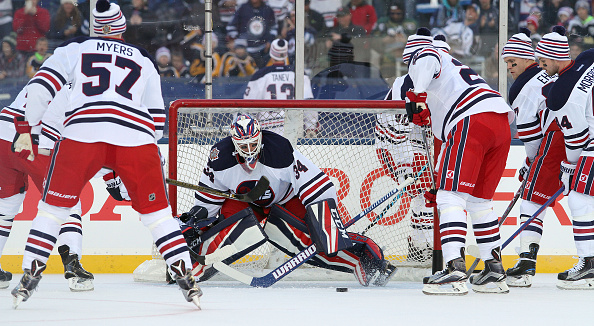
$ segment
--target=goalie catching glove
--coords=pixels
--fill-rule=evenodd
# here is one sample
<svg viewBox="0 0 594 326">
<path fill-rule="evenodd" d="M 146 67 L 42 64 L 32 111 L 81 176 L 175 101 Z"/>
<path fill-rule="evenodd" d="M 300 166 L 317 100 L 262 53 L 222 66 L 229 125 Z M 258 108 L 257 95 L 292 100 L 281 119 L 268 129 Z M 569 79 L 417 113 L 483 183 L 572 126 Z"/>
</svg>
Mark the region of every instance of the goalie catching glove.
<svg viewBox="0 0 594 326">
<path fill-rule="evenodd" d="M 27 159 L 33 161 L 35 156 L 38 154 L 39 136 L 38 134 L 33 134 L 31 127 L 25 119 L 25 117 L 16 117 L 13 119 L 16 131 L 16 134 L 12 144 L 11 149 L 13 152 L 18 153 L 18 156 L 23 159 Z"/>
<path fill-rule="evenodd" d="M 575 173 L 576 167 L 577 165 L 566 161 L 562 161 L 560 171 L 561 169 L 560 178 L 560 179 L 563 184 L 564 188 L 563 195 L 566 196 L 569 194 L 570 189 L 574 173 Z"/>
<path fill-rule="evenodd" d="M 430 112 L 426 103 L 427 97 L 427 93 L 425 92 L 417 94 L 411 91 L 407 91 L 406 96 L 409 101 L 405 105 L 409 119 L 409 121 L 414 123 L 415 125 L 422 126 L 431 125 Z"/>
</svg>

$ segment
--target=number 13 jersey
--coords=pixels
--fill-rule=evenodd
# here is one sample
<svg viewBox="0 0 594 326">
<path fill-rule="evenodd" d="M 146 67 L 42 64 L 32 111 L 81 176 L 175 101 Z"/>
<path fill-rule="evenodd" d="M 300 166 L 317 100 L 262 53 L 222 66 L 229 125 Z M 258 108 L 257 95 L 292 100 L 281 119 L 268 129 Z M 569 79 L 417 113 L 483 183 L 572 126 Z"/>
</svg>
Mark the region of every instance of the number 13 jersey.
<svg viewBox="0 0 594 326">
<path fill-rule="evenodd" d="M 71 83 L 70 106 L 65 115 L 63 137 L 86 143 L 102 142 L 122 146 L 137 146 L 156 142 L 162 136 L 165 119 L 165 113 L 158 70 L 153 59 L 146 50 L 126 43 L 118 39 L 79 37 L 66 42 L 59 46 L 26 86 L 27 98 L 26 117 L 32 127 L 39 123 L 48 104 L 67 83 Z"/>
<path fill-rule="evenodd" d="M 510 124 L 514 119 L 514 113 L 499 93 L 490 88 L 484 80 L 470 68 L 464 65 L 447 53 L 439 51 L 432 47 L 426 47 L 415 54 L 411 59 L 409 73 L 414 85 L 414 92 L 419 93 L 426 92 L 428 105 L 431 115 L 432 130 L 435 136 L 444 142 L 449 132 L 459 121 L 468 116 L 479 113 L 488 112 L 507 113 Z"/>
</svg>

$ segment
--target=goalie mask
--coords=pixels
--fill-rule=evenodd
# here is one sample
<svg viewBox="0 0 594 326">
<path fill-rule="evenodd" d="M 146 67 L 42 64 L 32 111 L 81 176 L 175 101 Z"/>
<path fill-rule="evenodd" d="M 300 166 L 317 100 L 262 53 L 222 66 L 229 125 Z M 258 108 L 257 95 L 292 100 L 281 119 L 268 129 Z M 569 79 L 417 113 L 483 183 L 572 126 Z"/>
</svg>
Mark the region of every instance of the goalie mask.
<svg viewBox="0 0 594 326">
<path fill-rule="evenodd" d="M 231 126 L 231 136 L 239 161 L 248 172 L 255 169 L 262 145 L 262 134 L 260 125 L 257 120 L 246 114 L 239 114 Z"/>
</svg>

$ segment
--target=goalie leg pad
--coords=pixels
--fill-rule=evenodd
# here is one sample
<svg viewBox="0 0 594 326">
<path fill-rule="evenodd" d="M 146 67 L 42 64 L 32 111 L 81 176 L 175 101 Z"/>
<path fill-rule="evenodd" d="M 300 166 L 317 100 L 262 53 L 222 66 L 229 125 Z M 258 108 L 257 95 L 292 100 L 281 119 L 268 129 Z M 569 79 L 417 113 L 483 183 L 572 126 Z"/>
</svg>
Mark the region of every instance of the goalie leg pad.
<svg viewBox="0 0 594 326">
<path fill-rule="evenodd" d="M 268 238 L 251 208 L 246 208 L 218 223 L 204 233 L 191 245 L 191 249 L 201 256 L 205 256 L 207 260 L 207 264 L 212 260 L 221 261 L 226 264 L 230 264 L 266 242 Z M 205 281 L 216 274 L 216 270 L 209 265 L 203 266 L 193 264 L 196 266 L 195 271 L 195 276 L 201 281 Z"/>
<path fill-rule="evenodd" d="M 305 219 L 307 225 L 312 239 L 316 245 L 318 252 L 323 252 L 329 255 L 335 254 L 339 251 L 353 247 L 353 243 L 350 238 L 345 229 L 338 213 L 336 202 L 332 199 L 327 199 L 307 206 L 307 213 Z"/>
</svg>

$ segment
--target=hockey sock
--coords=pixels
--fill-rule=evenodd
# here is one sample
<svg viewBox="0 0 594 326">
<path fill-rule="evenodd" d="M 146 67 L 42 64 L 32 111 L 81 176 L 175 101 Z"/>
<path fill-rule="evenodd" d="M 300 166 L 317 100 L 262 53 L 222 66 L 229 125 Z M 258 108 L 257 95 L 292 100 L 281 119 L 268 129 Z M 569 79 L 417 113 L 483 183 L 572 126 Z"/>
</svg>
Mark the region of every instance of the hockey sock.
<svg viewBox="0 0 594 326">
<path fill-rule="evenodd" d="M 532 221 L 520 234 L 520 252 L 530 252 L 529 244 L 534 243 L 539 244 L 542 236 L 543 230 L 543 221 L 546 214 L 546 210 L 543 210 L 541 214 Z M 520 224 L 522 224 L 530 218 L 530 217 L 542 206 L 538 204 L 527 200 L 523 200 L 520 207 Z"/>
<path fill-rule="evenodd" d="M 82 254 L 82 228 L 81 215 L 72 213 L 66 222 L 62 224 L 59 234 L 59 239 L 60 243 L 67 245 L 70 249 L 70 253 L 75 254 L 80 258 Z"/>
<path fill-rule="evenodd" d="M 168 265 L 171 265 L 172 263 L 181 259 L 185 262 L 186 266 L 192 266 L 186 242 L 182 234 L 178 223 L 172 216 L 170 207 L 168 207 L 159 211 L 147 214 L 140 214 L 140 218 L 143 224 L 149 228 L 156 246 Z"/>
<path fill-rule="evenodd" d="M 3 249 L 9 237 L 13 222 L 14 218 L 14 216 L 8 216 L 0 214 L 0 256 L 2 255 Z"/>
<path fill-rule="evenodd" d="M 482 260 L 486 261 L 493 258 L 493 249 L 499 248 L 501 241 L 499 229 L 498 217 L 493 208 L 492 200 L 486 200 L 470 196 L 470 197 L 467 203 L 467 211 L 471 217 L 475 236 Z"/>
<path fill-rule="evenodd" d="M 464 210 L 465 206 L 465 200 L 457 193 L 450 191 L 439 190 L 437 193 L 437 202 L 440 213 L 440 232 L 444 262 L 448 262 L 456 258 L 460 257 L 460 249 L 465 247 L 467 228 L 467 218 Z"/>
<path fill-rule="evenodd" d="M 2 255 L 3 249 L 5 245 L 10 234 L 14 218 L 18 212 L 23 201 L 25 197 L 25 193 L 21 194 L 17 194 L 6 198 L 0 198 L 0 256 Z"/>
<path fill-rule="evenodd" d="M 34 259 L 46 263 L 56 243 L 60 228 L 63 221 L 66 220 L 69 214 L 69 209 L 49 205 L 40 201 L 38 213 L 32 223 L 25 249 L 22 266 L 23 269 L 29 269 Z"/>
</svg>

